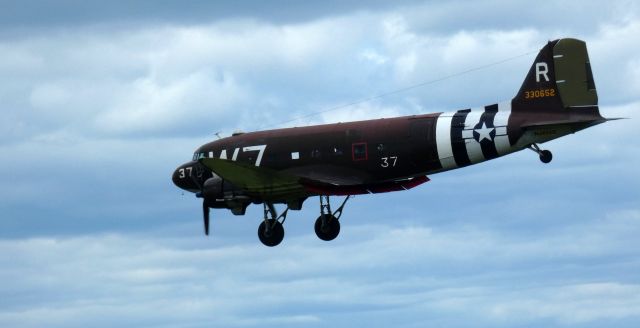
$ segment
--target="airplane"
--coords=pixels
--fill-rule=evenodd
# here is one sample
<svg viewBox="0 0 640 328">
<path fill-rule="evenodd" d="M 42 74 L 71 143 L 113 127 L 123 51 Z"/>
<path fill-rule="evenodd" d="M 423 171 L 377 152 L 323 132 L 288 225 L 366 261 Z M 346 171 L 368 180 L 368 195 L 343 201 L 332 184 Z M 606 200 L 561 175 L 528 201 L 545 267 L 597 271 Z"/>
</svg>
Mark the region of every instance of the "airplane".
<svg viewBox="0 0 640 328">
<path fill-rule="evenodd" d="M 280 244 L 284 237 L 283 225 L 289 210 L 300 210 L 308 197 L 319 197 L 320 214 L 315 223 L 315 234 L 324 241 L 334 240 L 340 232 L 340 219 L 347 201 L 354 195 L 407 190 L 429 181 L 431 175 L 475 164 L 526 149 L 533 150 L 544 164 L 552 161 L 552 152 L 540 148 L 540 144 L 613 119 L 605 119 L 599 114 L 598 99 L 585 41 L 563 38 L 549 42 L 540 50 L 519 91 L 512 100 L 477 108 L 467 108 L 456 111 L 301 127 L 286 128 L 244 133 L 239 132 L 203 145 L 196 150 L 191 161 L 181 165 L 173 172 L 172 180 L 175 185 L 202 198 L 205 235 L 209 234 L 210 209 L 229 209 L 235 215 L 244 215 L 249 204 L 262 204 L 264 216 L 258 228 L 258 238 L 264 245 L 272 247 Z M 332 211 L 329 196 L 345 196 L 340 206 Z M 274 204 L 285 204 L 286 208 L 281 214 L 277 214 Z"/>
</svg>

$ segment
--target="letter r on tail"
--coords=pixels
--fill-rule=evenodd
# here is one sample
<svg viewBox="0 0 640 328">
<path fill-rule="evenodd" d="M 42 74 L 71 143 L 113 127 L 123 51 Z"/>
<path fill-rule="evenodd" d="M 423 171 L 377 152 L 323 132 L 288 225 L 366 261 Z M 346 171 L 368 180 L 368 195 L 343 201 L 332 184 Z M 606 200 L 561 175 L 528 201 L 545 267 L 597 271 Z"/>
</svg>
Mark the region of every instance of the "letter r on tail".
<svg viewBox="0 0 640 328">
<path fill-rule="evenodd" d="M 548 66 L 546 62 L 538 62 L 540 63 L 536 63 L 535 67 L 536 71 L 536 82 L 540 83 L 540 76 L 543 76 L 546 81 L 549 82 L 548 71 Z"/>
</svg>

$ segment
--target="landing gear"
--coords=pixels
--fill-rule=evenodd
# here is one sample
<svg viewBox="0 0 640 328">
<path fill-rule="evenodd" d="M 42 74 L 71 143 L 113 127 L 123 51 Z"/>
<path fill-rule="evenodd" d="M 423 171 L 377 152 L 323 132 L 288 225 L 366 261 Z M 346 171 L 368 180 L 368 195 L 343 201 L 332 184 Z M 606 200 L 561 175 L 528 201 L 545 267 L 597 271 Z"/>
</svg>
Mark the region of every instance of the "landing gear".
<svg viewBox="0 0 640 328">
<path fill-rule="evenodd" d="M 283 223 L 285 222 L 289 207 L 282 214 L 278 216 L 273 203 L 263 203 L 264 211 L 264 221 L 260 225 L 258 229 L 258 236 L 260 240 L 265 246 L 274 247 L 281 243 L 284 237 L 284 232 Z"/>
<path fill-rule="evenodd" d="M 273 220 L 266 220 L 260 224 L 258 231 L 258 236 L 261 242 L 266 246 L 272 247 L 276 246 L 281 243 L 284 237 L 284 230 L 283 226 L 279 221 Z"/>
<path fill-rule="evenodd" d="M 337 218 L 330 214 L 322 214 L 316 221 L 314 227 L 316 235 L 322 240 L 326 241 L 330 241 L 336 238 L 340 231 L 340 224 Z"/>
<path fill-rule="evenodd" d="M 263 202 L 264 216 L 264 220 L 260 225 L 258 229 L 258 236 L 261 242 L 266 246 L 273 247 L 279 245 L 282 241 L 284 237 L 284 230 L 283 225 L 286 219 L 287 214 L 290 207 L 288 207 L 282 214 L 278 215 L 273 203 Z M 322 240 L 329 241 L 334 239 L 339 235 L 340 229 L 339 219 L 341 216 L 345 205 L 352 196 L 347 196 L 338 209 L 332 212 L 330 205 L 330 201 L 329 196 L 320 196 L 320 205 L 321 213 L 315 223 L 315 234 Z"/>
<path fill-rule="evenodd" d="M 320 196 L 320 205 L 321 213 L 315 223 L 315 233 L 321 240 L 330 241 L 336 238 L 340 231 L 340 226 L 339 219 L 342 214 L 343 209 L 346 203 L 351 196 L 347 196 L 339 208 L 335 212 L 331 212 L 329 196 Z"/>
<path fill-rule="evenodd" d="M 540 161 L 546 164 L 551 162 L 553 157 L 552 153 L 548 150 L 541 150 L 537 144 L 531 144 L 528 148 L 535 152 L 539 155 Z"/>
</svg>

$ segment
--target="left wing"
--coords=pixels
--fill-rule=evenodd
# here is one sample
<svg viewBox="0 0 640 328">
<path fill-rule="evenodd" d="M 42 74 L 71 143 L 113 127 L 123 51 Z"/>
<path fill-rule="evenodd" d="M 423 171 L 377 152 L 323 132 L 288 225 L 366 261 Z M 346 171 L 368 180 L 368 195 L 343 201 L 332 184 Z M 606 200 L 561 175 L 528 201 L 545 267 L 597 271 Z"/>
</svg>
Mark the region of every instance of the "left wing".
<svg viewBox="0 0 640 328">
<path fill-rule="evenodd" d="M 262 167 L 258 167 L 251 164 L 226 160 L 217 158 L 201 158 L 199 162 L 224 179 L 230 182 L 236 187 L 243 189 L 250 193 L 265 195 L 275 195 L 305 192 L 305 188 L 300 182 L 300 178 L 292 175 L 281 173 L 272 169 Z"/>
<path fill-rule="evenodd" d="M 268 168 L 255 166 L 251 164 L 215 158 L 202 158 L 198 161 L 223 179 L 228 181 L 236 187 L 243 189 L 252 194 L 258 195 L 262 198 L 287 198 L 292 195 L 304 195 L 310 193 L 325 195 L 349 195 L 373 193 L 380 193 L 410 189 L 430 180 L 425 176 L 420 176 L 392 181 L 373 182 L 367 183 L 355 172 L 348 172 L 354 176 L 348 177 L 347 172 L 339 172 L 335 170 L 313 170 L 308 166 L 306 170 L 315 174 L 296 170 L 292 171 L 278 171 Z"/>
</svg>

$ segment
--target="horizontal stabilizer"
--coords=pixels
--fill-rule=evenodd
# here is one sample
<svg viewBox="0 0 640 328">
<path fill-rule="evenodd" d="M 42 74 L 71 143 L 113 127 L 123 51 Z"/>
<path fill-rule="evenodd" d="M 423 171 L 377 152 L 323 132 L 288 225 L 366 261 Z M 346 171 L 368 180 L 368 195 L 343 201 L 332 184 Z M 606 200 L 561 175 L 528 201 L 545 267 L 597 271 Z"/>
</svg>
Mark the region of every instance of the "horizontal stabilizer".
<svg viewBox="0 0 640 328">
<path fill-rule="evenodd" d="M 607 121 L 614 120 L 618 119 L 608 119 L 602 118 L 603 119 L 570 120 L 543 121 L 539 122 L 525 124 L 521 126 L 523 129 L 539 127 L 559 125 L 582 125 L 591 126 L 603 123 Z"/>
</svg>

